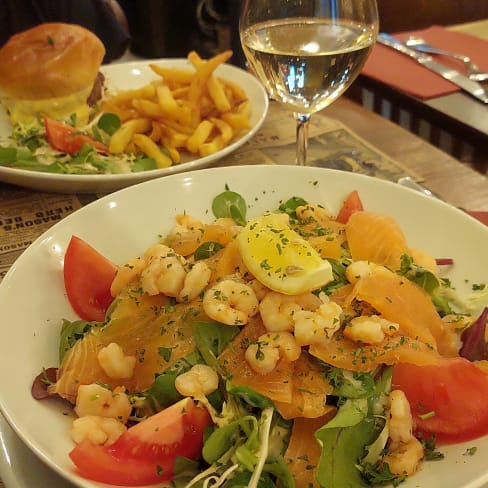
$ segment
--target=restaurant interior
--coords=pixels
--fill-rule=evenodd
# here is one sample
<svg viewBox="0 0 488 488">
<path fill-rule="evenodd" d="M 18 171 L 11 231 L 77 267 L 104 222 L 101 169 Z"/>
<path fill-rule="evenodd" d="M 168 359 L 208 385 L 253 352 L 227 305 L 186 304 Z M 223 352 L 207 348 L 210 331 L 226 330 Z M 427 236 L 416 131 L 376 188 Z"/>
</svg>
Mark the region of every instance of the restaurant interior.
<svg viewBox="0 0 488 488">
<path fill-rule="evenodd" d="M 361 75 L 348 90 L 345 96 L 393 121 L 481 172 L 488 173 L 488 131 L 485 108 L 477 102 L 470 103 L 468 114 L 462 101 L 465 97 L 441 97 L 430 94 L 433 103 L 425 103 L 399 92 L 398 87 L 393 88 L 377 74 L 372 79 L 369 73 Z M 135 3 L 130 0 L 119 0 L 120 4 L 126 15 L 132 37 L 131 49 L 136 54 L 149 57 L 172 56 L 184 56 L 187 51 L 196 47 L 206 55 L 229 47 L 235 52 L 230 62 L 244 68 L 246 64 L 239 38 L 238 20 L 240 4 L 238 0 L 218 0 L 208 1 L 184 0 L 173 6 L 169 3 L 155 0 L 146 0 Z M 486 40 L 488 36 L 488 3 L 482 0 L 377 0 L 380 31 L 388 33 L 400 33 L 403 37 L 437 26 L 443 29 L 433 35 L 435 40 L 440 37 L 440 45 L 455 51 L 461 41 L 457 38 L 441 39 L 448 32 L 459 32 Z M 488 62 L 482 44 L 467 47 L 488 70 Z M 161 19 L 169 19 L 182 11 L 185 19 L 183 23 L 164 22 L 161 26 Z M 412 62 L 406 61 L 406 69 Z"/>
<path fill-rule="evenodd" d="M 341 470 L 359 482 L 337 483 L 331 461 L 332 482 L 319 482 L 322 445 L 343 455 L 341 433 L 374 418 L 363 431 L 370 437 L 360 445 L 355 433 L 346 438 L 365 459 L 375 456 L 374 472 L 409 487 L 488 488 L 486 453 L 488 449 L 488 252 L 488 0 L 73 0 L 0 0 L 0 104 L 0 153 L 0 488 L 65 488 L 119 485 L 143 486 L 160 481 L 164 468 L 143 456 L 183 447 L 181 456 L 169 456 L 169 474 L 183 458 L 180 486 L 322 487 L 373 486 L 379 478 L 366 479 L 358 456 Z M 58 96 L 14 98 L 2 90 L 20 85 L 1 64 L 7 44 L 20 33 L 53 23 L 82 25 L 93 36 L 95 73 L 88 86 L 58 98 L 81 109 L 65 118 L 36 113 L 35 130 L 21 118 Z M 87 385 L 112 390 L 111 381 L 132 385 L 136 369 L 155 363 L 149 382 L 129 400 L 122 385 L 106 398 L 122 397 L 126 425 L 117 426 L 116 439 L 141 440 L 124 434 L 163 411 L 165 388 L 171 389 L 165 409 L 186 402 L 178 413 L 200 415 L 199 425 L 166 424 L 168 437 L 181 435 L 171 446 L 145 443 L 139 455 L 134 443 L 112 451 L 106 437 L 77 465 L 76 453 L 92 441 L 83 433 L 76 441 L 67 422 L 78 414 L 78 376 L 59 394 L 64 361 L 87 336 L 90 340 L 81 373 L 103 375 Z M 309 56 L 310 38 L 294 53 L 293 35 L 273 75 L 286 83 L 274 88 L 244 40 L 246 22 L 261 24 L 290 20 L 280 9 L 301 3 L 311 5 L 306 24 L 338 7 L 365 17 L 345 22 L 366 30 L 369 43 L 349 53 L 340 45 Z M 434 407 L 410 415 L 415 406 L 406 396 L 402 407 L 410 418 L 399 442 L 390 435 L 393 399 L 390 373 L 404 364 L 434 368 L 452 359 L 474 368 L 482 380 L 474 386 L 460 374 L 442 378 L 416 373 L 415 381 L 427 378 L 425 388 L 454 383 L 460 390 L 445 397 L 475 432 L 470 438 L 448 408 L 445 421 L 457 434 L 437 452 L 419 426 L 437 416 Z M 310 269 L 292 261 L 276 268 L 286 277 L 326 270 L 330 276 L 320 284 L 301 290 L 271 288 L 269 254 L 285 255 L 295 236 L 317 246 L 317 260 Z M 217 285 L 233 280 L 255 296 L 244 322 L 211 318 L 203 303 Z M 260 347 L 286 334 L 295 342 L 299 329 L 294 314 L 315 320 L 308 342 L 296 342 L 298 353 L 291 361 L 283 344 L 273 343 L 275 360 L 268 371 L 250 366 L 262 359 Z M 175 380 L 195 366 L 211 369 L 216 385 L 210 393 L 178 391 Z M 275 293 L 291 311 L 283 329 L 266 329 L 261 302 Z M 314 57 L 320 57 L 318 96 L 324 103 L 300 112 L 307 64 L 316 68 Z M 113 341 L 100 342 L 139 321 L 159 328 L 141 331 L 135 347 L 126 331 L 128 354 Z M 353 318 L 377 318 L 379 340 L 347 335 Z M 411 471 L 386 472 L 384 459 L 400 463 L 408 442 L 420 452 Z M 68 287 L 82 282 L 91 314 L 76 308 Z M 295 426 L 304 425 L 299 455 L 286 457 Z M 355 236 L 351 223 L 360 213 L 388 223 L 383 228 L 366 222 Z M 168 290 L 158 260 L 177 273 L 178 291 Z M 315 314 L 325 306 L 341 310 L 321 330 Z M 213 457 L 203 446 L 219 428 L 227 426 Z M 204 275 L 196 293 L 188 292 L 185 280 L 195 268 Z M 197 330 L 196 322 L 212 327 L 227 324 L 212 341 Z M 115 367 L 105 367 L 99 353 L 118 346 Z M 238 342 L 226 326 L 238 325 L 240 335 L 249 322 L 257 328 Z M 253 390 L 272 377 L 276 398 Z M 144 341 L 159 340 L 169 330 L 175 337 L 151 351 Z M 249 5 L 275 15 L 271 21 L 252 18 Z M 59 49 L 54 35 L 42 33 L 43 49 Z M 371 245 L 373 255 L 353 256 L 352 245 Z M 281 435 L 276 444 L 262 442 L 264 427 Z M 69 67 L 77 74 L 92 68 L 76 59 Z M 305 294 L 315 302 L 310 307 L 288 300 Z M 155 387 L 157 379 L 170 371 L 171 386 Z M 251 245 L 270 229 L 276 240 Z M 427 311 L 402 294 L 411 288 Z M 141 436 L 160 441 L 159 425 Z M 57 345 L 60 309 L 63 313 L 62 346 Z M 389 320 L 404 303 L 406 319 Z M 235 405 L 240 417 L 224 426 Z M 202 444 L 186 459 L 185 449 L 198 443 Z M 422 463 L 445 456 L 449 464 Z M 329 442 L 313 443 L 319 430 Z M 26 52 L 13 48 L 12 63 Z M 452 275 L 469 298 L 450 284 Z M 311 442 L 316 466 L 307 462 Z M 326 378 L 327 395 L 315 385 Z M 393 304 L 390 293 L 398 288 L 400 298 Z M 88 109 L 88 101 L 95 91 L 99 98 Z M 248 383 L 230 385 L 241 374 Z M 267 456 L 272 447 L 282 451 L 274 458 Z M 226 485 L 235 469 L 237 484 Z M 182 344 L 188 349 L 172 363 Z M 308 400 L 317 411 L 305 414 Z M 87 466 L 97 466 L 96 473 L 82 472 Z M 317 196 L 317 206 L 302 199 Z M 105 274 L 84 275 L 102 267 Z M 44 78 L 44 66 L 33 72 Z M 475 337 L 463 333 L 473 326 Z"/>
</svg>

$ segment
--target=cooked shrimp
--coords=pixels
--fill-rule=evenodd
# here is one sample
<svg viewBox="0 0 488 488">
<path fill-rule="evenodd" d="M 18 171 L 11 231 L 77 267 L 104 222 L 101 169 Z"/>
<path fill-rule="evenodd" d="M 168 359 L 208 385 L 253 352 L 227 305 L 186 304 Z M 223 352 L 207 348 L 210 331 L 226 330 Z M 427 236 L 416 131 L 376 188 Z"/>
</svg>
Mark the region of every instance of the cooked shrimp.
<svg viewBox="0 0 488 488">
<path fill-rule="evenodd" d="M 250 367 L 258 374 L 267 374 L 274 370 L 279 360 L 279 350 L 268 343 L 259 343 L 259 341 L 249 345 L 246 350 L 245 354 L 245 358 Z"/>
<path fill-rule="evenodd" d="M 230 229 L 233 237 L 237 236 L 237 234 L 241 231 L 243 227 L 239 225 L 238 226 L 232 218 L 217 218 L 213 224 L 217 225 Z"/>
<path fill-rule="evenodd" d="M 168 296 L 177 297 L 184 286 L 184 282 L 186 275 L 185 265 L 186 261 L 183 257 L 174 252 L 171 248 L 162 244 L 158 244 L 148 249 L 144 255 L 144 259 L 147 264 L 141 275 L 141 286 L 143 291 L 150 295 L 156 295 L 162 293 Z"/>
<path fill-rule="evenodd" d="M 298 344 L 295 338 L 292 333 L 286 332 L 280 332 L 278 333 L 270 333 L 264 334 L 259 337 L 258 342 L 262 343 L 266 343 L 279 350 L 280 356 L 285 358 L 289 361 L 296 361 L 299 357 L 301 353 L 301 348 Z"/>
<path fill-rule="evenodd" d="M 344 329 L 344 335 L 348 338 L 354 341 L 359 341 L 370 344 L 374 344 L 382 342 L 386 336 L 391 336 L 398 332 L 399 328 L 399 324 L 388 320 L 376 315 L 362 315 L 364 316 L 354 317 Z"/>
<path fill-rule="evenodd" d="M 204 261 L 197 261 L 186 275 L 184 279 L 183 287 L 179 293 L 177 300 L 180 302 L 189 302 L 193 300 L 201 294 L 209 283 L 212 271 Z"/>
<path fill-rule="evenodd" d="M 340 328 L 341 322 L 342 308 L 336 303 L 321 295 L 322 299 L 326 301 L 321 304 L 317 310 L 313 311 L 302 310 L 295 314 L 295 326 L 294 331 L 297 342 L 301 345 L 308 345 L 320 342 L 331 338 L 336 331 Z"/>
<path fill-rule="evenodd" d="M 131 412 L 132 408 L 131 404 L 124 387 L 117 387 L 112 391 L 98 384 L 95 383 L 87 385 L 80 385 L 77 392 L 75 412 L 80 417 L 91 415 L 113 418 L 120 421 L 125 424 Z"/>
<path fill-rule="evenodd" d="M 79 443 L 86 439 L 90 440 L 94 445 L 111 445 L 128 429 L 123 423 L 116 419 L 91 415 L 80 417 L 73 421 L 71 431 L 71 436 L 74 442 L 78 444 Z"/>
<path fill-rule="evenodd" d="M 203 222 L 196 218 L 190 215 L 185 213 L 186 214 L 177 214 L 175 218 L 177 224 L 181 226 L 186 230 L 202 229 L 204 226 Z"/>
<path fill-rule="evenodd" d="M 253 290 L 258 300 L 261 301 L 270 290 L 269 288 L 268 288 L 258 280 L 254 278 L 246 283 L 253 289 Z"/>
<path fill-rule="evenodd" d="M 208 317 L 222 323 L 229 325 L 242 325 L 247 323 L 251 317 L 257 313 L 259 303 L 253 290 L 250 286 L 230 279 L 224 279 L 213 286 L 206 291 L 203 298 L 203 308 Z"/>
<path fill-rule="evenodd" d="M 280 332 L 278 333 L 269 333 L 261 335 L 256 342 L 249 345 L 246 351 L 245 356 L 246 360 L 253 370 L 259 374 L 266 374 L 270 372 L 275 368 L 280 357 L 282 357 L 290 361 L 296 361 L 299 357 L 301 353 L 301 348 L 296 341 L 293 335 L 288 332 Z"/>
<path fill-rule="evenodd" d="M 362 277 L 370 275 L 372 272 L 372 268 L 373 264 L 367 261 L 363 260 L 353 261 L 346 269 L 345 272 L 346 277 L 350 283 L 354 284 Z"/>
<path fill-rule="evenodd" d="M 120 267 L 118 269 L 114 279 L 111 285 L 111 294 L 114 298 L 121 293 L 131 282 L 137 279 L 138 275 L 142 272 L 146 265 L 146 262 L 141 258 L 135 258 L 128 261 L 127 263 Z"/>
<path fill-rule="evenodd" d="M 292 331 L 294 327 L 294 316 L 298 311 L 305 310 L 315 310 L 320 306 L 321 300 L 315 295 L 311 293 L 306 293 L 299 295 L 285 295 L 274 291 L 270 291 L 264 296 L 259 305 L 259 309 L 263 323 L 268 331 L 273 332 Z"/>
<path fill-rule="evenodd" d="M 127 379 L 132 377 L 136 363 L 136 357 L 125 355 L 121 347 L 116 343 L 112 343 L 102 348 L 98 353 L 97 358 L 100 365 L 107 375 L 111 378 Z"/>
<path fill-rule="evenodd" d="M 388 464 L 392 473 L 399 475 L 405 475 L 410 476 L 415 472 L 420 462 L 424 455 L 424 449 L 422 444 L 413 434 L 413 423 L 410 405 L 403 391 L 399 390 L 392 390 L 389 396 L 390 406 L 389 433 L 388 452 L 384 457 L 383 461 Z"/>
<path fill-rule="evenodd" d="M 396 448 L 383 457 L 383 462 L 387 463 L 392 473 L 401 476 L 403 475 L 410 476 L 415 473 L 421 460 L 424 456 L 424 449 L 422 443 L 416 438 L 412 436 L 408 442 L 399 444 Z"/>
<path fill-rule="evenodd" d="M 175 383 L 175 387 L 180 394 L 184 396 L 189 396 L 197 398 L 211 394 L 218 388 L 219 378 L 215 370 L 210 366 L 202 364 L 196 364 L 188 371 L 177 376 Z"/>
<path fill-rule="evenodd" d="M 390 406 L 389 437 L 394 444 L 405 443 L 409 441 L 412 436 L 413 424 L 411 411 L 409 403 L 403 391 L 399 390 L 392 390 L 389 396 Z"/>
</svg>

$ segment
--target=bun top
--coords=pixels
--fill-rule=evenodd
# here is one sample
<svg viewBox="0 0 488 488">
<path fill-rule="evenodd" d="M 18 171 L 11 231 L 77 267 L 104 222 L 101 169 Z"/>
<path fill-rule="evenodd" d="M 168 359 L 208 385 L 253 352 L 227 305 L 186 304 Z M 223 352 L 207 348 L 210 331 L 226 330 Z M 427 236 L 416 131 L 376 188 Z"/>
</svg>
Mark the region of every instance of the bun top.
<svg viewBox="0 0 488 488">
<path fill-rule="evenodd" d="M 105 54 L 105 49 L 103 44 L 97 36 L 90 31 L 78 25 L 62 23 L 45 23 L 14 35 L 0 49 L 0 96 L 16 99 L 29 100 L 40 100 L 67 96 L 92 87 Z"/>
</svg>

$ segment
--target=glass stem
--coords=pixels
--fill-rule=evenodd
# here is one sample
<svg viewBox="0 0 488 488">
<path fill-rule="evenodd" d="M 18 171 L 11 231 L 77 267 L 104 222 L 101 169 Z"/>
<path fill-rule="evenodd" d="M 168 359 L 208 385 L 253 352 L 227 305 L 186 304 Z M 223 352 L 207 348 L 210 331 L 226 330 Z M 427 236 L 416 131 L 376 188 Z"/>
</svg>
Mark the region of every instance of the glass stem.
<svg viewBox="0 0 488 488">
<path fill-rule="evenodd" d="M 296 121 L 296 164 L 299 166 L 306 166 L 307 164 L 308 129 L 309 123 L 311 116 L 310 114 L 298 113 L 294 113 L 294 117 Z"/>
</svg>

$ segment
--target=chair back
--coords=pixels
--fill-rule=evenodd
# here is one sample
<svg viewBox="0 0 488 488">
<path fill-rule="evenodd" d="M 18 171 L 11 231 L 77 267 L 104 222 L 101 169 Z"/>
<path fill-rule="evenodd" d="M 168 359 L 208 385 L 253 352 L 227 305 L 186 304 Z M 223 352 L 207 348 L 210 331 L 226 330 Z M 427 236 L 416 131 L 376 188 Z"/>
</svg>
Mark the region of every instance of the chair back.
<svg viewBox="0 0 488 488">
<path fill-rule="evenodd" d="M 475 21 L 484 19 L 488 19 L 488 0 L 377 0 L 380 22 L 380 30 L 389 33 L 422 29 L 434 25 L 451 25 Z"/>
</svg>

